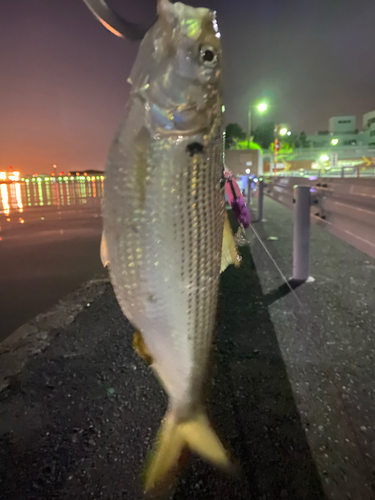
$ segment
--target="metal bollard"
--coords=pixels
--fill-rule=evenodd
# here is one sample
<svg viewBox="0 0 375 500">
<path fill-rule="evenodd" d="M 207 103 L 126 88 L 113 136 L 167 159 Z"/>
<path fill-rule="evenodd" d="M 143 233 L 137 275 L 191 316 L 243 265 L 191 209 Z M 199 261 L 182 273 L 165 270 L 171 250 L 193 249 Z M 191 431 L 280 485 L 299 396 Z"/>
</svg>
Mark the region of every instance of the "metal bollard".
<svg viewBox="0 0 375 500">
<path fill-rule="evenodd" d="M 263 201 L 264 185 L 264 181 L 262 180 L 261 179 L 258 183 L 258 205 L 257 222 L 261 222 L 263 218 Z"/>
<path fill-rule="evenodd" d="M 247 205 L 250 210 L 251 198 L 251 193 L 252 181 L 250 177 L 249 176 L 247 183 Z"/>
<path fill-rule="evenodd" d="M 306 281 L 309 277 L 310 229 L 310 209 L 311 203 L 310 186 L 296 186 L 296 201 L 294 213 L 294 230 L 293 253 L 293 279 L 297 281 Z"/>
</svg>

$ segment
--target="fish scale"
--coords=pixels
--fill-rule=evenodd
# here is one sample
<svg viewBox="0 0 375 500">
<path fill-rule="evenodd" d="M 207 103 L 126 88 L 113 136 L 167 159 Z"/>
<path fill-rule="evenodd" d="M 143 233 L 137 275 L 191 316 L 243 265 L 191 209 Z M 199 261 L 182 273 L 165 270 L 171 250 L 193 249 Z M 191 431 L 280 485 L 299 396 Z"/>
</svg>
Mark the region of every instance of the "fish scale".
<svg viewBox="0 0 375 500">
<path fill-rule="evenodd" d="M 148 159 L 148 169 L 153 176 L 146 183 L 146 198 L 144 210 L 139 209 L 139 195 L 136 191 L 136 162 L 129 164 L 126 171 L 121 172 L 113 162 L 108 161 L 105 185 L 104 225 L 111 265 L 111 274 L 119 302 L 128 318 L 142 333 L 147 344 L 151 346 L 156 337 L 170 338 L 174 344 L 174 352 L 167 351 L 167 357 L 184 358 L 189 353 L 188 366 L 183 366 L 185 373 L 185 386 L 182 394 L 180 385 L 176 386 L 173 396 L 176 400 L 191 389 L 199 375 L 203 376 L 205 359 L 212 335 L 221 257 L 224 206 L 223 191 L 218 188 L 223 166 L 217 159 L 216 149 L 221 148 L 220 134 L 214 144 L 207 147 L 207 152 L 190 157 L 185 148 L 192 139 L 187 138 L 175 144 L 168 139 L 158 140 L 151 144 Z M 119 147 L 121 140 L 115 142 L 110 157 L 126 156 L 127 148 Z M 163 366 L 165 354 L 161 353 L 158 363 Z M 126 136 L 129 132 L 126 128 L 120 133 Z M 153 303 L 147 307 L 151 294 Z M 115 211 L 117 224 L 112 222 Z M 185 314 L 175 315 L 177 309 Z M 121 269 L 120 275 L 112 269 Z"/>
</svg>

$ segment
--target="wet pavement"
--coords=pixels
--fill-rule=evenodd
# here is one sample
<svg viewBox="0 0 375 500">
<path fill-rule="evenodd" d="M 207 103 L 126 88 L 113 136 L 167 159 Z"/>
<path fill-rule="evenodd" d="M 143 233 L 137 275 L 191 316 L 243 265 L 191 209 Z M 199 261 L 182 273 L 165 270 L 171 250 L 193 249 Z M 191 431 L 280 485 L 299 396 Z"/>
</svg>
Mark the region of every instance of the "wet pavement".
<svg viewBox="0 0 375 500">
<path fill-rule="evenodd" d="M 335 499 L 374 500 L 374 384 L 372 378 L 373 337 L 369 334 L 373 324 L 373 261 L 316 227 L 313 231 L 312 269 L 317 280 L 288 293 L 257 240 L 249 232 L 250 248 L 241 248 L 243 259 L 241 269 L 230 268 L 222 275 L 215 347 L 215 369 L 209 404 L 212 419 L 241 467 L 237 478 L 228 477 L 195 457 L 191 457 L 179 480 L 164 498 L 185 499 L 285 499 L 306 500 Z M 134 353 L 131 344 L 132 329 L 120 310 L 104 273 L 65 299 L 49 313 L 41 316 L 0 345 L 0 487 L 0 499 L 143 499 L 140 477 L 143 462 L 166 408 L 166 398 L 151 372 Z M 266 223 L 255 227 L 285 273 L 290 267 L 291 212 L 270 200 L 265 200 Z M 269 235 L 279 238 L 270 242 Z"/>
<path fill-rule="evenodd" d="M 101 228 L 100 208 L 102 193 L 102 179 L 72 180 L 62 178 L 60 182 L 41 180 L 0 186 L 0 260 L 1 264 L 0 285 L 0 341 L 4 339 L 18 327 L 39 313 L 45 311 L 72 290 L 101 270 L 99 251 Z"/>
</svg>

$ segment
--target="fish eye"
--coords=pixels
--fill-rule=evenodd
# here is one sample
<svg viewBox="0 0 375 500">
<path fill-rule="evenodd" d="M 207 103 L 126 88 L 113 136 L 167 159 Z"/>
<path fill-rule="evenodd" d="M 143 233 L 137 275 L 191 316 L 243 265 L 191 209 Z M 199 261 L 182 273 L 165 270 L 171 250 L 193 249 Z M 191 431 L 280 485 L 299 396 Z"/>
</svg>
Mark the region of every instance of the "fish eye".
<svg viewBox="0 0 375 500">
<path fill-rule="evenodd" d="M 202 46 L 200 50 L 200 58 L 204 65 L 208 66 L 209 67 L 213 67 L 216 65 L 217 61 L 217 55 L 214 50 L 211 46 Z"/>
</svg>

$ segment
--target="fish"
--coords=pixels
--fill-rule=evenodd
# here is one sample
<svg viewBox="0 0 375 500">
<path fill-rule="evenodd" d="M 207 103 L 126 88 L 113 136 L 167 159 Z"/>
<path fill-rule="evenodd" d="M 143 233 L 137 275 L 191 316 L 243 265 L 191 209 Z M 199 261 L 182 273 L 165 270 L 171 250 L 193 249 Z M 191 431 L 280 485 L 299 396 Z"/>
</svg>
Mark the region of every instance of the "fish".
<svg viewBox="0 0 375 500">
<path fill-rule="evenodd" d="M 170 398 L 145 475 L 145 491 L 153 489 L 175 468 L 184 449 L 188 448 L 209 462 L 224 469 L 231 467 L 229 454 L 209 422 L 203 393 L 208 374 L 208 367 L 215 325 L 220 274 L 231 264 L 239 265 L 239 259 L 225 208 L 224 178 L 222 67 L 221 38 L 215 12 L 205 8 L 194 8 L 179 2 L 173 4 L 166 0 L 157 0 L 158 19 L 144 36 L 129 78 L 131 89 L 127 115 L 118 128 L 108 153 L 104 191 L 101 255 L 103 265 L 107 265 L 116 297 L 124 314 L 136 330 L 133 340 L 134 348 L 151 368 Z"/>
</svg>

